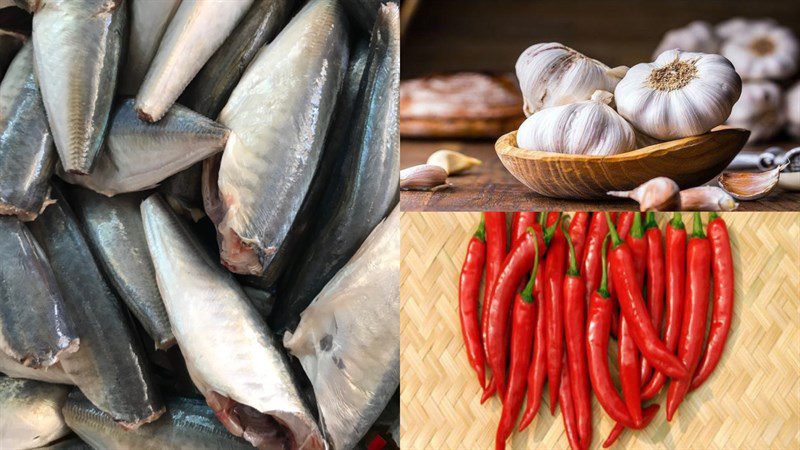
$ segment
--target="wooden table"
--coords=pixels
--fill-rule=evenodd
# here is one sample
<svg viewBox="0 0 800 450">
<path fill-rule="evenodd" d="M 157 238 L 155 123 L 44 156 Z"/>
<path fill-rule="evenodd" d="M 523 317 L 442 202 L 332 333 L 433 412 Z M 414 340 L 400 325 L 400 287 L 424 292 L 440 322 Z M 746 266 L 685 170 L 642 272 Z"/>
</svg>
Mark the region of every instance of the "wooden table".
<svg viewBox="0 0 800 450">
<path fill-rule="evenodd" d="M 560 210 L 564 211 L 587 210 L 636 210 L 637 204 L 633 201 L 620 199 L 576 201 L 550 198 L 537 195 L 515 179 L 503 166 L 495 152 L 493 141 L 430 141 L 403 139 L 401 143 L 401 168 L 425 163 L 431 153 L 442 148 L 460 151 L 483 161 L 483 165 L 472 168 L 468 172 L 448 178 L 448 182 L 452 184 L 450 188 L 435 192 L 402 191 L 400 197 L 400 205 L 403 211 L 479 211 L 496 210 L 505 211 L 528 210 Z M 770 196 L 756 201 L 740 202 L 738 211 L 800 211 L 800 192 L 789 193 L 777 189 Z M 768 145 L 746 147 L 744 151 L 762 152 Z M 781 146 L 787 150 L 798 143 L 783 142 L 770 144 Z"/>
</svg>

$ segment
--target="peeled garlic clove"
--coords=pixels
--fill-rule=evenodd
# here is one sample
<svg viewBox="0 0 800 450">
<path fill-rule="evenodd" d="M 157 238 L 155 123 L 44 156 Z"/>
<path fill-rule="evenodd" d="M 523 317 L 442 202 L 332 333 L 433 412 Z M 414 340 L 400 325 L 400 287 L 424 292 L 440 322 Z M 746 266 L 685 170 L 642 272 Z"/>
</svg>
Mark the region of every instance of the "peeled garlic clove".
<svg viewBox="0 0 800 450">
<path fill-rule="evenodd" d="M 646 182 L 631 191 L 609 191 L 607 194 L 611 196 L 633 199 L 639 203 L 641 211 L 673 211 L 680 210 L 680 189 L 676 182 L 669 178 L 665 177 L 657 177 Z"/>
<path fill-rule="evenodd" d="M 798 59 L 800 59 L 800 45 L 797 38 L 790 29 L 773 24 L 763 23 L 750 26 L 748 30 L 742 34 L 733 36 L 723 45 L 720 53 L 731 61 L 737 71 L 743 79 L 772 79 L 779 80 L 791 77 L 798 70 Z"/>
<path fill-rule="evenodd" d="M 684 190 L 680 192 L 680 197 L 681 209 L 685 211 L 732 211 L 738 208 L 738 203 L 726 192 L 721 188 L 714 186 L 702 186 Z"/>
<path fill-rule="evenodd" d="M 614 96 L 610 92 L 597 90 L 592 96 L 590 100 L 544 109 L 529 117 L 520 127 L 517 134 L 517 147 L 527 150 L 580 155 L 595 155 L 604 156 L 627 152 L 636 149 L 636 134 L 630 124 L 608 105 Z"/>
<path fill-rule="evenodd" d="M 768 195 L 777 186 L 780 176 L 780 172 L 786 166 L 780 166 L 764 172 L 725 172 L 719 176 L 719 183 L 723 189 L 736 199 L 744 201 L 762 198 Z"/>
<path fill-rule="evenodd" d="M 529 116 L 545 108 L 588 100 L 597 89 L 613 92 L 616 85 L 625 74 L 627 67 L 621 67 L 613 69 L 598 61 L 590 58 L 575 50 L 558 43 L 540 43 L 527 48 L 519 57 L 515 66 L 517 75 L 524 100 L 524 113 Z"/>
<path fill-rule="evenodd" d="M 766 140 L 776 135 L 781 129 L 786 119 L 784 114 L 781 90 L 777 84 L 768 81 L 743 82 L 742 94 L 734 106 L 726 123 L 729 125 L 747 129 L 751 132 L 748 142 L 754 142 Z"/>
<path fill-rule="evenodd" d="M 441 167 L 446 171 L 448 175 L 452 175 L 457 174 L 469 169 L 474 166 L 482 164 L 482 162 L 475 158 L 467 156 L 461 153 L 450 150 L 443 149 L 435 152 L 428 157 L 427 164 L 430 165 L 435 165 Z"/>
<path fill-rule="evenodd" d="M 442 167 L 435 165 L 426 164 L 409 167 L 400 171 L 400 190 L 411 190 L 434 191 L 450 187 L 446 182 L 448 174 Z"/>
<path fill-rule="evenodd" d="M 618 112 L 638 130 L 657 139 L 668 140 L 703 134 L 724 122 L 741 93 L 741 79 L 727 59 L 718 55 L 671 50 L 663 53 L 652 63 L 642 63 L 633 67 L 616 87 L 615 96 Z"/>
<path fill-rule="evenodd" d="M 800 138 L 800 82 L 798 82 L 787 92 L 785 106 L 786 108 L 785 113 L 787 120 L 787 131 L 795 137 Z"/>
<path fill-rule="evenodd" d="M 655 58 L 666 50 L 677 49 L 684 51 L 710 53 L 714 53 L 718 52 L 720 43 L 711 25 L 704 21 L 694 21 L 683 27 L 671 30 L 666 33 L 662 39 L 653 56 Z"/>
</svg>

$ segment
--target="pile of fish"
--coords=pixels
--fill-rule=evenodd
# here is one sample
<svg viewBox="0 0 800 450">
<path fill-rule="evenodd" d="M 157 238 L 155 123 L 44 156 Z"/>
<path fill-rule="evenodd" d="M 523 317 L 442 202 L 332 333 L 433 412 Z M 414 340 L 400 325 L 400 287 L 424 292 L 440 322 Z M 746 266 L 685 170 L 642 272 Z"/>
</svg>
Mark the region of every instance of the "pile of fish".
<svg viewBox="0 0 800 450">
<path fill-rule="evenodd" d="M 53 448 L 188 448 L 334 449 L 398 447 L 399 443 L 399 245 L 398 178 L 399 8 L 386 0 L 0 0 L 0 14 L 28 12 L 31 27 L 0 31 L 0 316 L 0 449 Z"/>
</svg>

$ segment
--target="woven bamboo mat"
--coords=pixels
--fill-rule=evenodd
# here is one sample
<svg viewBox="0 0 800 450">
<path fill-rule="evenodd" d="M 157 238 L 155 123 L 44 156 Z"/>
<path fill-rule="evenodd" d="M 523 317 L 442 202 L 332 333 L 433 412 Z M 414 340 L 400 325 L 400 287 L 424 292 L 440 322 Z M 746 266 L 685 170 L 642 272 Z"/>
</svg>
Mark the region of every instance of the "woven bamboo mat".
<svg viewBox="0 0 800 450">
<path fill-rule="evenodd" d="M 724 449 L 800 448 L 800 213 L 729 213 L 723 215 L 731 231 L 736 271 L 736 305 L 731 334 L 722 361 L 710 379 L 683 402 L 672 422 L 668 424 L 663 411 L 664 393 L 655 399 L 663 406 L 650 426 L 640 431 L 624 431 L 615 448 L 670 448 Z M 404 213 L 401 220 L 402 237 L 401 254 L 401 445 L 405 449 L 491 448 L 502 408 L 496 397 L 483 405 L 479 404 L 480 388 L 466 358 L 457 313 L 457 281 L 469 237 L 479 222 L 479 213 Z M 545 398 L 537 417 L 528 429 L 509 440 L 512 448 L 568 448 L 560 411 L 552 418 Z M 592 448 L 599 448 L 614 424 L 593 400 L 594 434 Z M 690 230 L 690 215 L 684 217 Z"/>
</svg>

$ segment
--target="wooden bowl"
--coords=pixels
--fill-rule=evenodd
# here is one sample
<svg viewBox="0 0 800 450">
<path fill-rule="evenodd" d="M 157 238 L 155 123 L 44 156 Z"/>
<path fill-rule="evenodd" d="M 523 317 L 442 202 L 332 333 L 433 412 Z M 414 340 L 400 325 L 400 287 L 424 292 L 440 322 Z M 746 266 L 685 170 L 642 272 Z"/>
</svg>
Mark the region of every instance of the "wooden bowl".
<svg viewBox="0 0 800 450">
<path fill-rule="evenodd" d="M 606 198 L 609 190 L 630 190 L 655 177 L 663 176 L 671 178 L 683 189 L 702 185 L 720 174 L 747 142 L 750 132 L 744 129 L 720 126 L 705 134 L 656 144 L 618 155 L 604 156 L 569 155 L 565 154 L 524 150 L 517 147 L 516 131 L 503 135 L 495 144 L 496 151 L 506 169 L 517 179 L 536 193 L 550 197 L 569 199 L 589 199 Z"/>
</svg>

